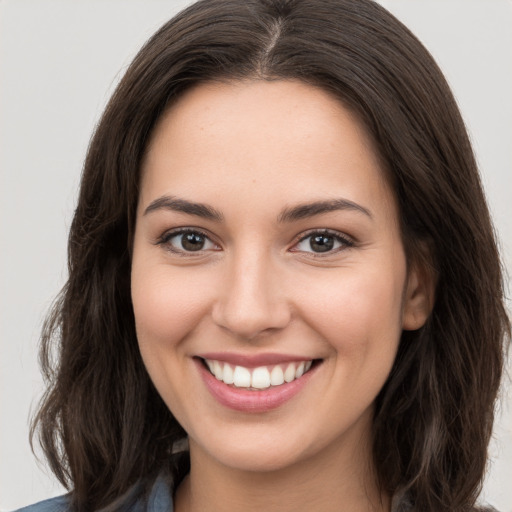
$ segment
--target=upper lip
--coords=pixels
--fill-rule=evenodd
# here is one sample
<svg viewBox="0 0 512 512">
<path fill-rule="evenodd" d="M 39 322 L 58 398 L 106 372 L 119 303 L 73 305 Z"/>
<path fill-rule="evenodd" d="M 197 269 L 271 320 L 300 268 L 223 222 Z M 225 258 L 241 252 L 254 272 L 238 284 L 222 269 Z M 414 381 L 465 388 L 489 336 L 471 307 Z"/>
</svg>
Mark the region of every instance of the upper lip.
<svg viewBox="0 0 512 512">
<path fill-rule="evenodd" d="M 310 361 L 314 359 L 314 358 L 298 355 L 274 353 L 246 354 L 241 354 L 229 352 L 209 352 L 196 355 L 200 358 L 225 362 L 237 366 L 241 366 L 249 368 L 293 362 Z"/>
</svg>

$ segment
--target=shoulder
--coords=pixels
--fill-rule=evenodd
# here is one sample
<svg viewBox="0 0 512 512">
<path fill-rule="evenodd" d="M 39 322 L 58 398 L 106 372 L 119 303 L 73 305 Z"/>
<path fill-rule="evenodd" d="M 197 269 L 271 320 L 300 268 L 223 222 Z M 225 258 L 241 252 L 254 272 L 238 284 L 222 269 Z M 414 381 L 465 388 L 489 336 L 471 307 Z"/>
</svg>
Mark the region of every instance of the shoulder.
<svg viewBox="0 0 512 512">
<path fill-rule="evenodd" d="M 19 509 L 14 512 L 66 512 L 69 510 L 68 505 L 68 497 L 65 495 L 54 498 L 48 499 L 26 507 Z"/>
<path fill-rule="evenodd" d="M 143 500 L 131 500 L 130 493 L 117 503 L 116 510 L 127 512 L 173 512 L 172 492 L 164 479 L 158 478 L 153 487 L 147 501 Z M 69 495 L 58 496 L 17 510 L 16 512 L 71 512 L 69 505 Z"/>
</svg>

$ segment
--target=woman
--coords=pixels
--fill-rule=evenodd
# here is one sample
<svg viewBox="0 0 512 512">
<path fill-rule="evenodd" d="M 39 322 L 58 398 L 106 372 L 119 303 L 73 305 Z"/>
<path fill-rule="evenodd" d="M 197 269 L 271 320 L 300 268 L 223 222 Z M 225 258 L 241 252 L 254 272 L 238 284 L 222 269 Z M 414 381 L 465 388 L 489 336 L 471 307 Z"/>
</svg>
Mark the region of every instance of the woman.
<svg viewBox="0 0 512 512">
<path fill-rule="evenodd" d="M 481 484 L 509 325 L 503 305 L 500 265 L 490 220 L 469 141 L 452 95 L 435 63 L 417 40 L 385 10 L 370 1 L 207 1 L 196 3 L 165 25 L 141 50 L 115 92 L 90 144 L 69 242 L 69 281 L 45 328 L 42 351 L 50 386 L 35 422 L 52 469 L 71 490 L 69 496 L 34 506 L 36 510 L 154 510 L 174 508 L 177 512 L 201 510 L 472 510 Z M 58 367 L 51 370 L 49 345 L 56 334 L 61 346 Z"/>
</svg>

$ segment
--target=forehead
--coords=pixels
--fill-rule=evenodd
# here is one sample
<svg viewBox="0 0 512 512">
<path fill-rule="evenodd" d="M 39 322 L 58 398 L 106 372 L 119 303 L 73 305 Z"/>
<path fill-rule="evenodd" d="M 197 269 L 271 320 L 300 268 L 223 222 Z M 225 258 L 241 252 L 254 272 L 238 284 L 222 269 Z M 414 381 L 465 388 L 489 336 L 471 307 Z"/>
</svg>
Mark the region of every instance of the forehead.
<svg viewBox="0 0 512 512">
<path fill-rule="evenodd" d="M 348 195 L 355 201 L 374 201 L 378 196 L 387 201 L 392 194 L 384 180 L 384 175 L 371 139 L 357 117 L 337 99 L 319 88 L 296 81 L 253 81 L 201 84 L 186 92 L 162 117 L 154 130 L 142 168 L 142 202 L 153 200 L 157 194 L 183 195 L 207 202 L 222 196 L 227 189 L 238 194 L 242 193 L 245 201 L 266 199 L 269 208 L 271 192 L 278 191 L 281 201 L 306 201 L 316 194 L 324 198 Z"/>
</svg>

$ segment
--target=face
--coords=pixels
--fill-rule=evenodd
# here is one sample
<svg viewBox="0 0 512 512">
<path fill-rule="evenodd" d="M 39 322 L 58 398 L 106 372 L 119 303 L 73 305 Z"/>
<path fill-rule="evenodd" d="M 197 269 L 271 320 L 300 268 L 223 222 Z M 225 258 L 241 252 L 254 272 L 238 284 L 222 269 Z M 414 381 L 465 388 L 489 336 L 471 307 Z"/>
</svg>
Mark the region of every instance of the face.
<svg viewBox="0 0 512 512">
<path fill-rule="evenodd" d="M 412 268 L 408 272 L 398 224 L 398 210 L 370 141 L 355 117 L 337 100 L 317 88 L 293 81 L 251 81 L 219 84 L 202 84 L 188 92 L 162 117 L 153 134 L 143 166 L 133 251 L 132 297 L 141 354 L 153 383 L 172 412 L 190 436 L 191 450 L 224 465 L 242 470 L 280 469 L 323 453 L 352 452 L 369 440 L 373 403 L 392 367 L 402 329 L 415 329 L 425 321 L 421 284 Z"/>
</svg>

